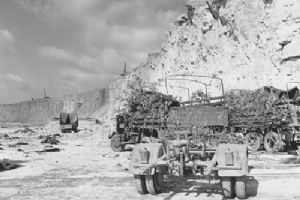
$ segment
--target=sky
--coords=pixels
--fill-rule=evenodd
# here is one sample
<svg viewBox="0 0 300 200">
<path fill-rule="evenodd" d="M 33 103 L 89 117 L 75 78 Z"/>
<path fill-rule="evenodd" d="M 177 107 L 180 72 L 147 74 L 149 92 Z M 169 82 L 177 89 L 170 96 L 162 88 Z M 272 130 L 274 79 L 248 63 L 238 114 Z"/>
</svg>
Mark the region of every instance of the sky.
<svg viewBox="0 0 300 200">
<path fill-rule="evenodd" d="M 43 97 L 43 88 L 46 88 L 47 96 L 58 98 L 66 94 L 82 92 L 97 88 L 105 88 L 112 81 L 116 79 L 123 70 L 125 60 L 129 70 L 146 60 L 148 53 L 160 52 L 161 43 L 165 40 L 165 33 L 168 29 L 170 22 L 174 21 L 180 14 L 185 12 L 184 0 L 2 0 L 0 4 L 0 103 L 15 103 L 20 101 Z"/>
</svg>

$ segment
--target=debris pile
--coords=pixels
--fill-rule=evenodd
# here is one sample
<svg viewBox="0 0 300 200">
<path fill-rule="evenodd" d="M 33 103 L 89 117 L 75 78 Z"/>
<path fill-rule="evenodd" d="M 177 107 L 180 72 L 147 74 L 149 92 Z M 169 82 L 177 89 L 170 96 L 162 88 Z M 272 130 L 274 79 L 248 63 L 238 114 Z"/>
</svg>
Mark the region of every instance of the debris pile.
<svg viewBox="0 0 300 200">
<path fill-rule="evenodd" d="M 50 148 L 46 148 L 40 151 L 35 151 L 38 153 L 52 152 L 59 152 L 60 150 L 60 149 L 56 147 L 54 148 L 48 147 Z"/>
<path fill-rule="evenodd" d="M 30 145 L 26 142 L 18 142 L 15 144 L 19 146 L 24 145 Z"/>
<path fill-rule="evenodd" d="M 36 132 L 28 127 L 23 128 L 25 129 L 20 129 L 15 131 L 14 133 L 34 133 Z"/>
<path fill-rule="evenodd" d="M 15 169 L 21 166 L 15 161 L 7 159 L 0 159 L 0 171 L 11 170 L 11 169 Z"/>
<path fill-rule="evenodd" d="M 40 142 L 43 144 L 47 143 L 48 144 L 55 145 L 60 143 L 60 142 L 57 138 L 56 140 L 56 135 L 50 136 L 52 135 L 48 135 Z"/>
</svg>

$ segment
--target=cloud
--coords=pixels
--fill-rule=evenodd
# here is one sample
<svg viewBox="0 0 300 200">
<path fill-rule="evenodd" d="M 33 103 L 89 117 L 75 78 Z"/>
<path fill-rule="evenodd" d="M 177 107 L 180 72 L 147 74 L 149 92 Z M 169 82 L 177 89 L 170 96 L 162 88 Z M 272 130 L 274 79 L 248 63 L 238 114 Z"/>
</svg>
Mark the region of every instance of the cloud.
<svg viewBox="0 0 300 200">
<path fill-rule="evenodd" d="M 24 82 L 24 79 L 20 76 L 16 74 L 8 73 L 4 74 L 0 74 L 0 76 L 1 80 L 5 82 L 14 83 L 18 84 Z"/>
<path fill-rule="evenodd" d="M 48 46 L 43 46 L 38 49 L 38 54 L 39 54 L 47 58 L 48 58 L 61 61 L 67 61 L 72 62 L 76 60 L 75 56 L 70 52 L 64 49 L 56 48 L 58 47 Z"/>
<path fill-rule="evenodd" d="M 71 68 L 76 75 L 78 70 L 85 74 L 89 73 L 103 75 L 120 74 L 120 72 L 113 69 L 116 69 L 110 66 L 115 66 L 122 62 L 118 53 L 115 49 L 105 49 L 94 55 L 83 54 L 81 55 L 76 55 L 68 50 L 55 47 L 51 46 L 45 46 L 38 48 L 37 53 L 41 56 L 59 63 L 57 66 L 61 68 Z M 65 71 L 70 73 L 69 69 Z"/>
<path fill-rule="evenodd" d="M 24 80 L 21 76 L 14 74 L 8 73 L 6 74 L 5 74 L 4 78 L 5 78 L 9 80 L 14 82 L 19 83 L 23 82 Z"/>
<path fill-rule="evenodd" d="M 0 61 L 2 58 L 2 60 L 6 58 L 6 57 L 10 57 L 11 54 L 17 54 L 17 51 L 14 45 L 15 41 L 15 37 L 14 36 L 10 31 L 6 29 L 1 29 L 0 27 Z"/>
<path fill-rule="evenodd" d="M 4 47 L 0 49 L 0 67 L 5 66 L 4 74 L 19 75 L 27 85 L 27 96 L 34 96 L 40 93 L 41 87 L 46 87 L 50 96 L 58 96 L 62 94 L 88 90 L 92 88 L 105 87 L 122 72 L 125 60 L 129 70 L 146 60 L 148 53 L 160 51 L 160 46 L 165 37 L 165 33 L 169 26 L 169 23 L 185 10 L 183 0 L 96 0 L 11 0 L 12 8 L 16 8 L 13 19 L 2 17 L 9 27 L 15 27 L 18 23 L 22 25 L 13 30 L 16 37 L 9 31 L 5 29 L 0 29 L 0 42 L 15 49 L 21 47 L 20 56 L 17 63 L 11 63 L 16 56 L 6 57 L 3 52 Z M 17 76 L 11 76 L 9 81 L 18 80 Z M 19 90 L 22 97 L 26 94 Z M 10 99 L 17 99 L 12 95 Z M 0 1 L 0 14 L 2 7 Z"/>
<path fill-rule="evenodd" d="M 14 43 L 15 39 L 12 33 L 10 32 L 6 29 L 0 29 L 0 44 L 5 43 Z"/>
</svg>

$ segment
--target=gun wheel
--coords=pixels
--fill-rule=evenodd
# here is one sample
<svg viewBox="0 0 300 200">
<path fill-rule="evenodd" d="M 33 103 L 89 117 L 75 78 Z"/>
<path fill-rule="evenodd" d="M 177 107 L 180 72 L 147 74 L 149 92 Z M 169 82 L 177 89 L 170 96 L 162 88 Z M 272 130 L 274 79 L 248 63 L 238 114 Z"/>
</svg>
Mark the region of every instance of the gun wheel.
<svg viewBox="0 0 300 200">
<path fill-rule="evenodd" d="M 259 135 L 255 132 L 251 132 L 247 134 L 245 139 L 249 149 L 251 152 L 255 152 L 259 150 L 261 145 L 261 139 Z"/>
<path fill-rule="evenodd" d="M 222 177 L 221 182 L 224 194 L 224 197 L 227 198 L 233 198 L 233 193 L 234 189 L 233 191 L 234 179 L 231 177 Z"/>
<path fill-rule="evenodd" d="M 146 185 L 145 176 L 146 175 L 134 175 L 134 182 L 136 189 L 139 194 L 146 194 L 148 193 Z"/>
<path fill-rule="evenodd" d="M 157 194 L 163 190 L 163 174 L 159 173 L 155 173 L 154 175 L 146 175 L 146 184 L 148 192 L 153 195 Z"/>
<path fill-rule="evenodd" d="M 238 177 L 236 178 L 235 189 L 236 196 L 240 199 L 245 199 L 246 197 L 246 183 L 245 178 L 243 175 L 242 177 Z"/>
<path fill-rule="evenodd" d="M 120 152 L 124 150 L 124 145 L 121 144 L 121 135 L 119 134 L 115 134 L 111 139 L 110 143 L 112 150 L 116 152 Z"/>
</svg>

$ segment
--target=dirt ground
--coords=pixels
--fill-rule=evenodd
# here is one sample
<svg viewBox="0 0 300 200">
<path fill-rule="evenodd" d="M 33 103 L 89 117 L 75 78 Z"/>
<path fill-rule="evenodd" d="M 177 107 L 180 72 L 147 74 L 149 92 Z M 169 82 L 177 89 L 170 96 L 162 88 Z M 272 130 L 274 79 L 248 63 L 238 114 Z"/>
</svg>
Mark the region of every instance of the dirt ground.
<svg viewBox="0 0 300 200">
<path fill-rule="evenodd" d="M 56 138 L 61 142 L 56 145 L 42 144 L 40 135 L 46 135 L 38 128 L 34 128 L 35 133 L 27 133 L 17 132 L 15 128 L 2 128 L 0 131 L 0 143 L 3 150 L 0 150 L 0 159 L 4 158 L 14 160 L 19 167 L 15 169 L 0 172 L 0 199 L 22 200 L 27 199 L 45 199 L 49 200 L 54 199 L 100 199 L 111 200 L 120 199 L 158 199 L 171 200 L 191 199 L 214 200 L 223 199 L 222 192 L 218 180 L 212 180 L 210 185 L 208 180 L 198 179 L 189 179 L 185 180 L 173 179 L 168 178 L 167 189 L 164 193 L 155 196 L 147 195 L 138 195 L 133 184 L 132 176 L 128 171 L 128 167 L 130 155 L 130 151 L 126 151 L 121 153 L 115 153 L 110 149 L 108 141 L 103 141 L 101 137 L 101 132 L 85 130 L 75 133 L 66 133 Z M 295 157 L 286 154 L 280 155 L 271 155 L 264 153 L 260 153 L 250 156 L 250 161 L 251 171 L 247 181 L 247 192 L 250 199 L 260 199 L 285 200 L 300 199 L 300 166 L 296 164 L 280 164 L 284 160 Z M 46 148 L 59 148 L 60 152 L 39 152 Z"/>
</svg>

